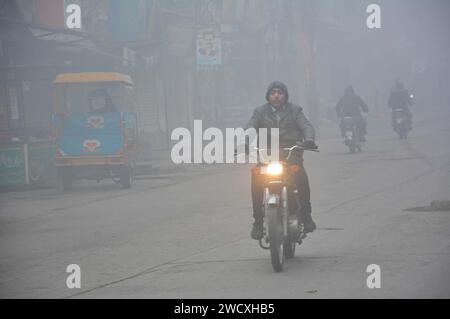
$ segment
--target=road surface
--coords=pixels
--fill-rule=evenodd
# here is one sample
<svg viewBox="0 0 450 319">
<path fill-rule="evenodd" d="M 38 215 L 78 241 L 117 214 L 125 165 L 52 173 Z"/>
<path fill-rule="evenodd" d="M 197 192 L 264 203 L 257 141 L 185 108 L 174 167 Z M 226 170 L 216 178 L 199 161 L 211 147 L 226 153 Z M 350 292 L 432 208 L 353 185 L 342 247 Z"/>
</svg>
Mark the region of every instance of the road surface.
<svg viewBox="0 0 450 319">
<path fill-rule="evenodd" d="M 261 249 L 249 236 L 251 223 L 249 165 L 217 165 L 179 175 L 162 176 L 137 180 L 133 189 L 124 190 L 108 181 L 99 183 L 75 183 L 74 190 L 66 193 L 59 189 L 45 189 L 23 192 L 0 193 L 0 298 L 450 298 L 450 212 L 418 212 L 405 209 L 429 204 L 433 200 L 450 199 L 450 131 L 448 117 L 418 119 L 408 141 L 401 141 L 395 136 L 386 120 L 373 120 L 369 125 L 370 136 L 362 154 L 349 154 L 339 137 L 326 136 L 318 141 L 322 152 L 305 154 L 312 191 L 313 216 L 319 228 L 297 250 L 295 258 L 288 261 L 282 273 L 274 273 L 268 252 Z M 68 289 L 66 267 L 75 263 L 81 267 L 81 288 Z M 379 265 L 381 272 L 381 288 L 369 289 L 366 284 L 367 267 L 372 264 Z M 330 130 L 338 134 L 337 127 Z"/>
</svg>

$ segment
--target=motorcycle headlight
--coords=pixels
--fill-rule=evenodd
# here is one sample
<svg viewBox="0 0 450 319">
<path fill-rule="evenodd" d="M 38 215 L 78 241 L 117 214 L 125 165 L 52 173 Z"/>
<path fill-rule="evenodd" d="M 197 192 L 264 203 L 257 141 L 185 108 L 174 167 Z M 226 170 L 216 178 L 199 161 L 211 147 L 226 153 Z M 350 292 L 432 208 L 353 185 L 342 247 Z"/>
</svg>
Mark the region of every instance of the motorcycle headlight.
<svg viewBox="0 0 450 319">
<path fill-rule="evenodd" d="M 283 173 L 284 169 L 283 165 L 279 163 L 271 163 L 266 166 L 262 167 L 261 168 L 261 174 L 271 175 L 275 176 L 280 175 Z"/>
</svg>

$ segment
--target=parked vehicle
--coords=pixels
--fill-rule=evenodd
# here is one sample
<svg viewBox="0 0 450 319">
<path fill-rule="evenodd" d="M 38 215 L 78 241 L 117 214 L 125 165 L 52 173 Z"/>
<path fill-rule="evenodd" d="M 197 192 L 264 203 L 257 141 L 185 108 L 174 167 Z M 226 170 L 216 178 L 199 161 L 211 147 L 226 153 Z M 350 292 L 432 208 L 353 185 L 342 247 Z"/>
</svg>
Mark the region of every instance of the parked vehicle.
<svg viewBox="0 0 450 319">
<path fill-rule="evenodd" d="M 57 168 L 59 177 L 65 190 L 70 189 L 74 181 L 78 179 L 89 179 L 99 181 L 106 178 L 112 178 L 114 182 L 118 183 L 127 188 L 132 187 L 133 175 L 133 168 L 136 156 L 138 135 L 137 124 L 137 117 L 134 111 L 134 103 L 133 82 L 128 75 L 111 72 L 85 72 L 81 73 L 66 73 L 58 75 L 54 82 L 55 87 L 53 125 L 53 129 L 56 146 L 55 164 Z"/>
</svg>

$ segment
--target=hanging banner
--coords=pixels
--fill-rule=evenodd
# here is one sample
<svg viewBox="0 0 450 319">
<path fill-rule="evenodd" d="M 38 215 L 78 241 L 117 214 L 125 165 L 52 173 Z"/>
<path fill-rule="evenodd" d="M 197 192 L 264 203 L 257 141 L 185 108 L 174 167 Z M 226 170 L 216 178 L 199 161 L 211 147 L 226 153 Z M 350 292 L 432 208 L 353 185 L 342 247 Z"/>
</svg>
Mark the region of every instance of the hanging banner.
<svg viewBox="0 0 450 319">
<path fill-rule="evenodd" d="M 198 33 L 196 41 L 196 50 L 197 64 L 198 66 L 217 65 L 222 65 L 222 45 L 221 38 L 217 37 L 212 30 L 203 30 Z"/>
<path fill-rule="evenodd" d="M 36 23 L 42 25 L 53 28 L 60 29 L 64 28 L 65 23 L 64 18 L 64 14 L 65 10 L 64 5 L 64 0 L 36 0 L 35 5 L 35 13 Z"/>
<path fill-rule="evenodd" d="M 15 86 L 11 86 L 9 87 L 8 87 L 9 107 L 9 112 L 11 121 L 12 120 L 19 120 L 20 118 L 20 114 L 19 110 L 17 94 L 17 90 Z"/>
<path fill-rule="evenodd" d="M 145 30 L 146 14 L 146 10 L 151 3 L 141 0 L 110 0 L 110 3 L 108 17 L 108 29 L 111 36 L 114 40 L 127 42 L 128 41 L 135 41 L 144 36 L 143 31 Z"/>
<path fill-rule="evenodd" d="M 81 0 L 35 0 L 35 15 L 37 24 L 56 29 L 65 29 L 81 31 L 82 29 L 82 15 Z"/>
</svg>

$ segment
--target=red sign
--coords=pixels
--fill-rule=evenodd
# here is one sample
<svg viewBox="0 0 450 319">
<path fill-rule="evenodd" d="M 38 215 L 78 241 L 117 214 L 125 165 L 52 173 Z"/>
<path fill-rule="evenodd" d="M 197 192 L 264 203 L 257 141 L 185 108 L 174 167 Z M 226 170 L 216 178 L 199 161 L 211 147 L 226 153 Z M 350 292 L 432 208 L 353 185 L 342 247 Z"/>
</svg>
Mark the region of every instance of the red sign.
<svg viewBox="0 0 450 319">
<path fill-rule="evenodd" d="M 64 13 L 64 0 L 35 0 L 35 13 L 36 23 L 47 26 L 53 28 L 65 28 Z"/>
</svg>

